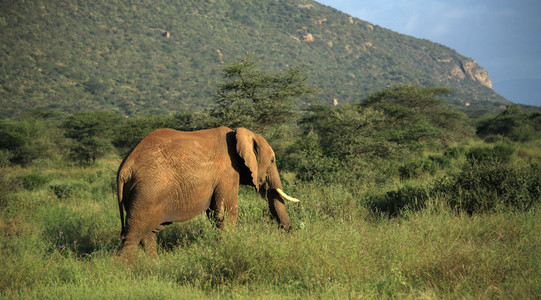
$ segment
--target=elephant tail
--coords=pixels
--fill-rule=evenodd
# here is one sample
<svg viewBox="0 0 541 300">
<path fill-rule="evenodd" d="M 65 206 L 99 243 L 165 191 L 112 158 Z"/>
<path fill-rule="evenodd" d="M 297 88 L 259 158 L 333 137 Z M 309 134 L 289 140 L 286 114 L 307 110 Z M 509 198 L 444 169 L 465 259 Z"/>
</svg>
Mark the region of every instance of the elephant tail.
<svg viewBox="0 0 541 300">
<path fill-rule="evenodd" d="M 118 189 L 118 202 L 120 215 L 121 225 L 121 237 L 124 238 L 125 233 L 125 229 L 124 210 L 123 203 L 124 189 L 124 184 L 123 180 L 121 180 L 119 175 L 118 181 L 117 179 Z"/>
<path fill-rule="evenodd" d="M 126 226 L 124 212 L 124 201 L 129 201 L 129 194 L 130 186 L 126 186 L 130 182 L 133 175 L 132 170 L 133 160 L 129 158 L 136 147 L 134 147 L 121 163 L 118 170 L 117 175 L 117 193 L 119 209 L 121 224 L 121 237 L 123 241 L 126 234 Z"/>
<path fill-rule="evenodd" d="M 122 165 L 117 175 L 117 188 L 118 188 L 117 192 L 119 209 L 121 224 L 121 237 L 124 238 L 126 233 L 126 227 L 124 211 L 124 202 L 129 199 L 126 199 L 130 196 L 125 194 L 129 192 L 129 186 L 127 191 L 126 189 L 125 191 L 126 185 L 130 180 L 129 172 L 129 168 L 125 168 L 124 169 Z"/>
</svg>

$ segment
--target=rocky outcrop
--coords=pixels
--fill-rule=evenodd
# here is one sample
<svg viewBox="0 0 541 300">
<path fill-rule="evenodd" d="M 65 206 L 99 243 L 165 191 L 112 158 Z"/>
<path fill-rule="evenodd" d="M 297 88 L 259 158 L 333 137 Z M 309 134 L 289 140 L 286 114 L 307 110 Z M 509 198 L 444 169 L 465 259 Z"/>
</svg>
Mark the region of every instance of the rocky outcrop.
<svg viewBox="0 0 541 300">
<path fill-rule="evenodd" d="M 303 41 L 306 42 L 313 42 L 314 40 L 314 36 L 311 34 L 309 33 L 303 36 Z"/>
<path fill-rule="evenodd" d="M 477 81 L 481 84 L 492 89 L 492 83 L 490 79 L 487 71 L 478 65 L 475 61 L 471 60 L 467 61 L 465 61 L 461 62 L 461 66 L 460 67 L 465 76 L 473 80 Z"/>
<path fill-rule="evenodd" d="M 487 71 L 478 65 L 475 61 L 471 60 L 467 60 L 463 61 L 460 61 L 458 65 L 454 67 L 451 71 L 451 76 L 459 79 L 459 80 L 467 78 L 478 82 L 484 86 L 492 89 L 492 83 L 490 79 Z M 438 62 L 450 62 L 447 60 L 438 60 Z"/>
</svg>

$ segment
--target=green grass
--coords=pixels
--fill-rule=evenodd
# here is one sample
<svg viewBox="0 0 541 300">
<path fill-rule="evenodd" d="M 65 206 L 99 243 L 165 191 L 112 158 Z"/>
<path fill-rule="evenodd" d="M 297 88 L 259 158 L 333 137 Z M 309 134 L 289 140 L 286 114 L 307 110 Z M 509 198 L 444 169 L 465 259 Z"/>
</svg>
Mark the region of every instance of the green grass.
<svg viewBox="0 0 541 300">
<path fill-rule="evenodd" d="M 294 229 L 289 233 L 281 232 L 268 218 L 265 202 L 251 189 L 241 188 L 239 220 L 236 229 L 222 232 L 213 229 L 203 214 L 188 222 L 169 225 L 158 237 L 160 247 L 157 259 L 148 259 L 142 252 L 129 264 L 118 257 L 120 227 L 114 190 L 115 164 L 103 159 L 95 167 L 83 168 L 70 167 L 44 170 L 6 169 L 2 171 L 38 183 L 26 187 L 21 184 L 2 197 L 0 231 L 0 298 L 154 299 L 159 298 L 468 298 L 536 298 L 541 294 L 541 210 L 538 205 L 526 211 L 498 210 L 490 213 L 469 215 L 454 212 L 438 199 L 431 198 L 421 210 L 404 212 L 394 219 L 370 210 L 365 200 L 365 192 L 360 186 L 357 190 L 339 185 L 325 186 L 307 183 L 286 186 L 286 190 L 303 201 L 298 204 L 288 204 L 288 210 Z"/>
</svg>

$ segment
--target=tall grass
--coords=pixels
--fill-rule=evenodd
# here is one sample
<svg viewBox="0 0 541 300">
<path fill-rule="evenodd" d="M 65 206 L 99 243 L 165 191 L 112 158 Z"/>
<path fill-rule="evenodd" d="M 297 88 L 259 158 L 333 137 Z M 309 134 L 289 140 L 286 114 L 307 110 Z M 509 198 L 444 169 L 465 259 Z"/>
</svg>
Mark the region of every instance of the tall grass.
<svg viewBox="0 0 541 300">
<path fill-rule="evenodd" d="M 126 298 L 130 299 L 151 298 L 467 298 L 535 298 L 541 294 L 541 211 L 537 205 L 528 210 L 499 210 L 489 213 L 471 215 L 450 210 L 445 202 L 435 196 L 428 199 L 421 210 L 405 210 L 396 218 L 371 209 L 367 202 L 366 191 L 336 184 L 327 186 L 311 183 L 286 184 L 287 191 L 303 200 L 300 204 L 287 204 L 294 229 L 289 233 L 281 232 L 268 217 L 265 202 L 251 189 L 241 188 L 239 217 L 236 229 L 219 232 L 202 215 L 188 222 L 170 225 L 158 235 L 159 253 L 157 259 L 149 259 L 141 252 L 130 264 L 118 258 L 120 227 L 114 190 L 115 164 L 105 160 L 93 167 L 81 168 L 50 169 L 39 173 L 48 179 L 35 177 L 33 170 L 19 169 L 8 180 L 23 182 L 12 187 L 1 208 L 0 236 L 0 298 Z M 24 185 L 25 180 L 36 180 L 38 184 Z"/>
</svg>

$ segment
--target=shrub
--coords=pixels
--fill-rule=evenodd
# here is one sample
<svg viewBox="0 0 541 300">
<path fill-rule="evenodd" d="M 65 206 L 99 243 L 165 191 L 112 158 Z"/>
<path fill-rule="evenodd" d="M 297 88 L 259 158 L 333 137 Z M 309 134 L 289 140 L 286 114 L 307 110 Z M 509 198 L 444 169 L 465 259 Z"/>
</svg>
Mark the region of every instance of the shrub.
<svg viewBox="0 0 541 300">
<path fill-rule="evenodd" d="M 87 184 L 83 182 L 75 181 L 76 182 L 72 182 L 55 184 L 50 185 L 50 188 L 56 196 L 60 199 L 65 199 L 70 197 L 74 195 L 78 192 L 88 188 Z"/>
<path fill-rule="evenodd" d="M 425 165 L 426 160 L 416 160 L 412 161 L 406 162 L 403 166 L 399 167 L 398 171 L 401 178 L 404 179 L 409 179 L 417 177 L 421 175 L 425 170 Z"/>
<path fill-rule="evenodd" d="M 164 115 L 153 115 L 151 116 L 145 116 L 127 119 L 120 123 L 116 131 L 112 133 L 112 144 L 123 151 L 123 152 L 128 151 L 136 145 L 143 138 L 152 131 L 161 128 L 169 127 L 177 129 L 174 125 L 178 122 L 174 122 L 172 117 Z"/>
<path fill-rule="evenodd" d="M 51 178 L 47 176 L 40 173 L 32 173 L 24 175 L 20 179 L 20 181 L 25 189 L 30 190 L 36 190 L 41 188 L 47 184 L 51 181 Z"/>
<path fill-rule="evenodd" d="M 371 209 L 378 212 L 383 212 L 393 216 L 399 215 L 402 212 L 408 210 L 414 211 L 425 207 L 428 200 L 430 198 L 433 191 L 431 188 L 421 187 L 416 187 L 407 185 L 394 191 L 389 191 L 383 194 L 369 196 L 367 201 Z"/>
<path fill-rule="evenodd" d="M 10 165 L 10 161 L 13 157 L 13 155 L 10 150 L 4 149 L 0 149 L 0 168 L 2 167 L 6 167 Z"/>
<path fill-rule="evenodd" d="M 449 167 L 451 160 L 448 156 L 439 156 L 431 155 L 427 157 L 421 157 L 407 162 L 398 168 L 398 172 L 401 179 L 409 179 L 416 178 L 426 173 L 433 174 L 438 170 Z"/>
<path fill-rule="evenodd" d="M 450 180 L 436 188 L 447 194 L 447 200 L 450 205 L 458 211 L 463 211 L 469 213 L 480 213 L 489 212 L 502 207 L 510 209 L 526 210 L 541 202 L 541 194 L 540 190 L 541 182 L 541 169 L 538 165 L 534 164 L 524 167 L 515 169 L 507 164 L 496 162 L 485 162 L 481 163 L 465 164 L 460 173 Z"/>
<path fill-rule="evenodd" d="M 512 154 L 513 154 L 515 149 L 512 145 L 504 143 L 494 145 L 493 147 L 475 147 L 470 149 L 466 156 L 470 162 L 498 162 L 500 163 L 505 162 L 509 162 Z"/>
<path fill-rule="evenodd" d="M 293 170 L 297 173 L 297 178 L 306 181 L 321 180 L 332 181 L 334 175 L 339 169 L 339 160 L 324 155 L 320 145 L 320 139 L 318 135 L 314 134 L 310 134 L 298 138 L 296 143 L 291 146 L 289 150 L 289 155 L 284 157 L 281 163 L 286 169 Z"/>
<path fill-rule="evenodd" d="M 368 196 L 368 202 L 372 210 L 387 213 L 392 216 L 397 215 L 406 210 L 417 210 L 425 207 L 427 200 L 431 198 L 440 199 L 457 212 L 465 212 L 469 214 L 480 213 L 488 213 L 500 209 L 507 209 L 525 211 L 541 203 L 541 166 L 537 164 L 531 164 L 525 167 L 515 168 L 507 164 L 496 161 L 484 161 L 480 163 L 476 162 L 465 163 L 457 174 L 448 176 L 438 180 L 428 187 L 417 187 L 407 186 L 380 194 Z"/>
<path fill-rule="evenodd" d="M 454 159 L 458 158 L 462 156 L 466 153 L 466 149 L 464 147 L 460 146 L 461 147 L 454 147 L 450 148 L 444 152 L 444 156 L 450 158 L 454 158 Z"/>
</svg>

